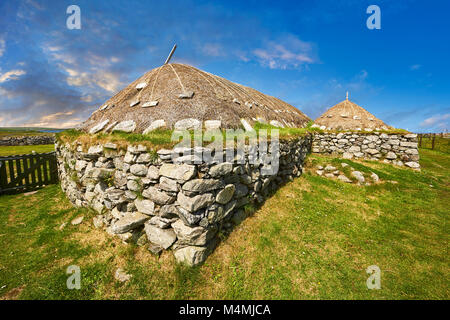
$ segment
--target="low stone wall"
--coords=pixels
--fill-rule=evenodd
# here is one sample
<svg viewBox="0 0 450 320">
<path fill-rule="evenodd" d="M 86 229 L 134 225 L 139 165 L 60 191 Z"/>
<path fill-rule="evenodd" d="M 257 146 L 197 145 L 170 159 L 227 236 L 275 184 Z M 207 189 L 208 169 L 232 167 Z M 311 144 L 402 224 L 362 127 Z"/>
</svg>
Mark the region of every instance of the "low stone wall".
<svg viewBox="0 0 450 320">
<path fill-rule="evenodd" d="M 193 266 L 203 262 L 217 244 L 219 231 L 226 232 L 246 218 L 245 206 L 250 203 L 260 203 L 281 185 L 294 177 L 301 175 L 303 162 L 310 149 L 312 137 L 308 136 L 286 142 L 279 142 L 279 168 L 275 175 L 269 175 L 263 170 L 263 164 L 250 164 L 247 150 L 242 164 L 236 161 L 212 164 L 204 163 L 196 164 L 192 162 L 192 156 L 181 156 L 173 161 L 174 150 L 161 150 L 156 153 L 149 153 L 144 146 L 129 146 L 127 151 L 118 151 L 116 145 L 110 143 L 91 147 L 84 153 L 80 145 L 56 144 L 59 166 L 61 185 L 71 201 L 77 206 L 90 207 L 99 213 L 93 220 L 95 227 L 104 227 L 110 235 L 115 235 L 128 242 L 133 241 L 141 245 L 149 242 L 149 250 L 158 254 L 164 249 L 172 249 L 177 260 Z"/>
<path fill-rule="evenodd" d="M 0 146 L 12 146 L 33 145 L 37 145 L 54 144 L 55 140 L 54 136 L 19 136 L 15 137 L 5 137 L 0 139 Z"/>
<path fill-rule="evenodd" d="M 417 138 L 417 134 L 388 134 L 376 132 L 368 134 L 354 133 L 315 133 L 313 141 L 312 152 L 316 153 L 337 154 L 347 159 L 358 158 L 370 159 L 375 160 L 379 160 L 401 166 L 405 165 L 416 170 L 420 168 L 419 161 L 419 156 Z"/>
</svg>

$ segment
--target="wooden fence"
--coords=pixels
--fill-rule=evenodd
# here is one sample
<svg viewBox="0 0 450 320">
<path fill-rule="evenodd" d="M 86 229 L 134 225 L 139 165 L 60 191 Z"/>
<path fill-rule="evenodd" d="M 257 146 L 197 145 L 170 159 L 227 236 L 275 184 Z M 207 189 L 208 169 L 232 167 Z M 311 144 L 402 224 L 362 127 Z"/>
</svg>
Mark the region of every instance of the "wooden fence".
<svg viewBox="0 0 450 320">
<path fill-rule="evenodd" d="M 0 157 L 0 194 L 21 192 L 33 190 L 49 184 L 54 184 L 58 182 L 58 175 L 56 155 L 54 151 L 49 153 L 35 154 Z"/>
<path fill-rule="evenodd" d="M 450 150 L 450 137 L 448 133 L 424 133 L 422 134 L 418 134 L 418 144 L 419 148 L 423 148 L 428 149 L 435 150 L 443 152 L 449 152 Z"/>
</svg>

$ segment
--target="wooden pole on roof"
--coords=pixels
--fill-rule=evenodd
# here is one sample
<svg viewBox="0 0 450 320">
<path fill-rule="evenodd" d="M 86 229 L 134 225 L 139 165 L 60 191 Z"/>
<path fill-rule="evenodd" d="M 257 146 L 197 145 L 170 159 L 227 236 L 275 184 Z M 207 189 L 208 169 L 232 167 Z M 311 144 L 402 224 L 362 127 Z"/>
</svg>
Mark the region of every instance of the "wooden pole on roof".
<svg viewBox="0 0 450 320">
<path fill-rule="evenodd" d="M 164 65 L 168 64 L 171 58 L 177 47 L 177 45 L 175 44 L 172 49 L 164 64 Z"/>
</svg>

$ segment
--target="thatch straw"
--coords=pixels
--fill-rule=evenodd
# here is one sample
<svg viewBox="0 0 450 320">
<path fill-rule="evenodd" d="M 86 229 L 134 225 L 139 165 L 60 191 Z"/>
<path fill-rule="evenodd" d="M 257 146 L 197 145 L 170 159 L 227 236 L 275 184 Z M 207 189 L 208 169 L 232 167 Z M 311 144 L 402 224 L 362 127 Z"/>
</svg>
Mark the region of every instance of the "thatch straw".
<svg viewBox="0 0 450 320">
<path fill-rule="evenodd" d="M 188 118 L 194 118 L 201 121 L 212 120 L 220 120 L 223 128 L 237 128 L 242 127 L 240 119 L 244 118 L 252 124 L 256 119 L 269 121 L 276 120 L 288 127 L 304 127 L 309 120 L 307 116 L 294 107 L 278 99 L 261 93 L 253 89 L 235 83 L 184 64 L 167 64 L 150 71 L 132 83 L 102 105 L 84 124 L 82 128 L 87 131 L 102 121 L 109 120 L 109 124 L 117 121 L 134 120 L 137 125 L 135 132 L 142 132 L 155 120 L 164 119 L 168 127 L 173 127 L 177 121 Z M 109 106 L 102 110 L 105 105 Z"/>
<path fill-rule="evenodd" d="M 374 129 L 387 130 L 392 128 L 390 127 L 360 106 L 348 100 L 344 100 L 329 109 L 318 118 L 315 121 L 315 125 L 324 126 L 329 130 L 355 130 Z"/>
</svg>

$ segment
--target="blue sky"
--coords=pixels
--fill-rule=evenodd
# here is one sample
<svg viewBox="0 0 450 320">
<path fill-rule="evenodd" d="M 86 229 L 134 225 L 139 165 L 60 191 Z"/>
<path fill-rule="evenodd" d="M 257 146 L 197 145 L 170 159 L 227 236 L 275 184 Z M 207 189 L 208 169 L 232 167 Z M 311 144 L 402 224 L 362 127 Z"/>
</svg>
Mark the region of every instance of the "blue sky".
<svg viewBox="0 0 450 320">
<path fill-rule="evenodd" d="M 382 1 L 378 0 L 320 1 L 152 1 L 148 0 L 106 1 L 90 0 L 86 1 L 2 0 L 0 4 L 0 126 L 26 126 L 71 127 L 84 120 L 107 99 L 141 75 L 162 64 L 174 43 L 179 45 L 172 62 L 186 63 L 277 97 L 295 106 L 314 119 L 328 108 L 344 99 L 347 89 L 352 100 L 392 126 L 419 132 L 439 132 L 450 128 L 450 24 L 448 20 L 450 1 Z M 381 30 L 369 30 L 366 26 L 367 6 L 377 4 L 381 10 Z M 81 30 L 68 30 L 66 9 L 73 3 L 81 8 Z"/>
</svg>

